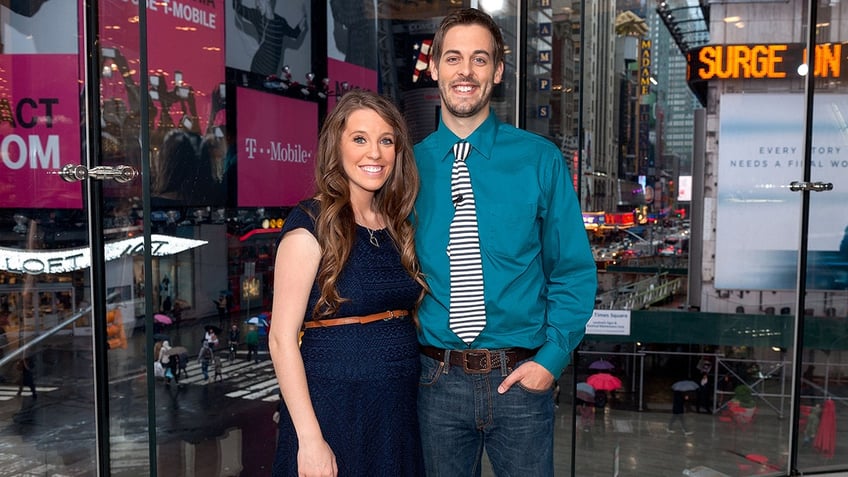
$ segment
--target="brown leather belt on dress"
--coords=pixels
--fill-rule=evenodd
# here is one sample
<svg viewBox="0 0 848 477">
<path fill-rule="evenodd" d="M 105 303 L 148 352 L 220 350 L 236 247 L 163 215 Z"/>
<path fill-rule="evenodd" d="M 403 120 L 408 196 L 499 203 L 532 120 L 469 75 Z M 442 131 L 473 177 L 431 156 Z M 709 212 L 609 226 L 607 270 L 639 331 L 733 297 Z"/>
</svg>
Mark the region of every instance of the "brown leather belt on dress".
<svg viewBox="0 0 848 477">
<path fill-rule="evenodd" d="M 316 328 L 355 324 L 365 324 L 381 320 L 386 321 L 407 316 L 411 313 L 407 310 L 392 310 L 363 316 L 357 316 L 307 321 L 303 323 L 304 328 Z"/>
<path fill-rule="evenodd" d="M 466 373 L 487 373 L 494 369 L 499 369 L 501 365 L 501 355 L 505 357 L 507 368 L 513 369 L 519 362 L 531 358 L 537 353 L 538 349 L 514 348 L 492 349 L 447 350 L 428 346 L 420 346 L 420 352 L 424 355 L 441 362 L 446 362 L 445 358 L 447 354 L 449 365 L 462 367 Z"/>
</svg>

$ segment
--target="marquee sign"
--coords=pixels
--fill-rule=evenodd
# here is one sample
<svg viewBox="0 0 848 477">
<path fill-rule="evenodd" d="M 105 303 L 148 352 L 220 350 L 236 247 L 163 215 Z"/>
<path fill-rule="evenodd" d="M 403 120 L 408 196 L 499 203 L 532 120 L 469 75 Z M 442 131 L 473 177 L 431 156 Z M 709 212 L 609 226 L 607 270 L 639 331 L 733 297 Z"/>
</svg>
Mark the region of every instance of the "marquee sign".
<svg viewBox="0 0 848 477">
<path fill-rule="evenodd" d="M 91 265 L 90 248 L 86 247 L 67 249 L 39 251 L 13 249 L 0 247 L 0 270 L 15 273 L 36 275 L 65 273 L 87 268 Z M 151 254 L 155 256 L 164 256 L 173 255 L 206 244 L 206 241 L 155 234 L 151 236 Z M 143 237 L 135 237 L 115 242 L 107 243 L 105 247 L 105 260 L 109 261 L 133 255 L 138 255 L 144 252 L 144 244 Z"/>
</svg>

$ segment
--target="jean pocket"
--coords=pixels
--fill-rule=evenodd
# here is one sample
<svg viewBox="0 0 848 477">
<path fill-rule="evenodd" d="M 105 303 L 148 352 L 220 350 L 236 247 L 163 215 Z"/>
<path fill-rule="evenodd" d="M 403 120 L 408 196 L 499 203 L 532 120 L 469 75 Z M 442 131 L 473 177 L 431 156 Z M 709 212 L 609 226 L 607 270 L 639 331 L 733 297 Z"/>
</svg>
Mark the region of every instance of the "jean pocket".
<svg viewBox="0 0 848 477">
<path fill-rule="evenodd" d="M 533 389 L 524 386 L 519 382 L 515 384 L 522 390 L 528 393 L 536 395 L 541 395 L 550 394 L 553 399 L 553 386 L 541 390 Z"/>
<path fill-rule="evenodd" d="M 444 370 L 444 363 L 422 355 L 420 356 L 421 370 L 419 384 L 421 386 L 432 386 L 437 383 Z"/>
</svg>

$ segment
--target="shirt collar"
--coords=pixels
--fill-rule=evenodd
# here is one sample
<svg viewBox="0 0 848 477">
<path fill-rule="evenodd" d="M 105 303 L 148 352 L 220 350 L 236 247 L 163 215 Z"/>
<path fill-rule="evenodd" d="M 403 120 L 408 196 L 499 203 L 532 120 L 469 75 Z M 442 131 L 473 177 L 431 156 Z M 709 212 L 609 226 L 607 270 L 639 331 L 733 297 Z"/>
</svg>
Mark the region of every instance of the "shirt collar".
<svg viewBox="0 0 848 477">
<path fill-rule="evenodd" d="M 494 145 L 499 123 L 493 109 L 490 108 L 489 113 L 485 121 L 473 132 L 466 139 L 473 148 L 486 159 L 490 158 L 492 149 Z M 440 116 L 438 128 L 436 132 L 436 137 L 439 150 L 444 151 L 443 160 L 449 158 L 453 160 L 452 146 L 460 140 L 443 122 Z"/>
</svg>

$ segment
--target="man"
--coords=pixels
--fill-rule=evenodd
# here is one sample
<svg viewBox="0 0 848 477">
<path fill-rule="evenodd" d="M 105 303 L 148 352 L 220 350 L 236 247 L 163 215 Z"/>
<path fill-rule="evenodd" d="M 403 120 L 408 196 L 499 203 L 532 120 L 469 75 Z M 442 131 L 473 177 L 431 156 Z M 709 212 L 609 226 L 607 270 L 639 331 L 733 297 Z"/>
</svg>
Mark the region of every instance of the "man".
<svg viewBox="0 0 848 477">
<path fill-rule="evenodd" d="M 421 265 L 430 289 L 419 310 L 422 374 L 419 396 L 419 412 L 427 476 L 468 475 L 479 469 L 484 447 L 496 475 L 553 476 L 554 383 L 569 362 L 570 354 L 581 340 L 593 308 L 597 284 L 596 269 L 582 221 L 582 216 L 561 152 L 547 140 L 498 121 L 489 105 L 494 86 L 502 81 L 504 69 L 504 43 L 499 29 L 490 16 L 473 8 L 454 11 L 443 20 L 433 40 L 430 72 L 440 89 L 441 113 L 439 128 L 414 148 L 422 180 L 417 203 L 416 245 Z M 457 255 L 467 240 L 449 239 L 453 217 L 467 203 L 475 204 L 483 279 L 470 279 L 483 291 L 479 307 L 468 306 L 459 299 L 451 300 L 451 288 L 461 289 L 460 279 L 451 287 L 451 253 Z M 466 161 L 473 193 L 452 191 L 453 145 L 463 139 L 472 146 Z M 485 327 L 475 336 L 473 323 L 464 329 L 451 328 L 451 318 L 482 319 Z"/>
<path fill-rule="evenodd" d="M 248 351 L 246 360 L 249 361 L 252 359 L 257 363 L 259 362 L 258 348 L 259 344 L 259 337 L 258 332 L 256 326 L 251 326 L 246 336 L 246 343 Z"/>
</svg>

